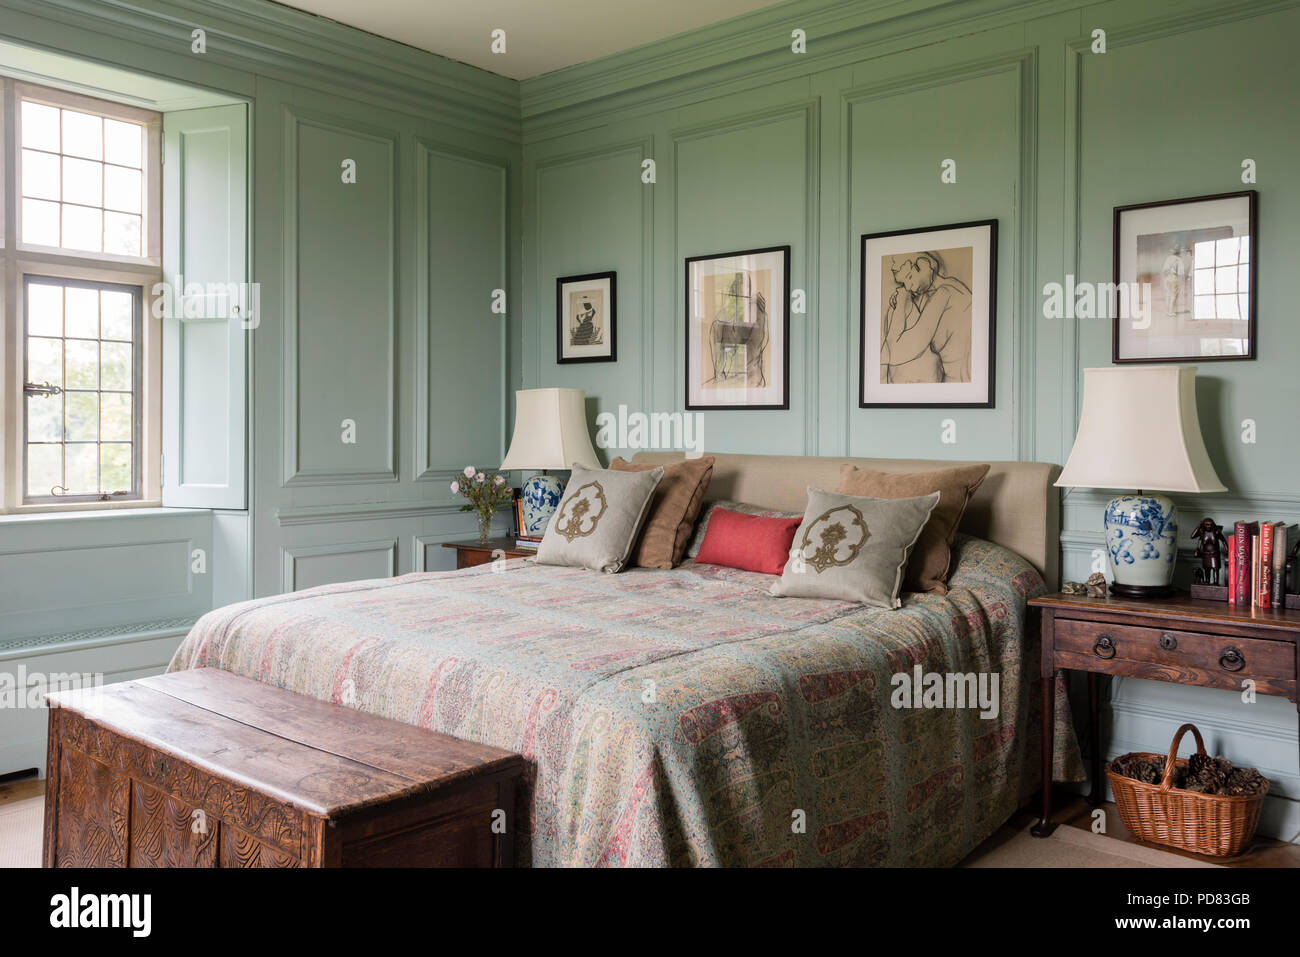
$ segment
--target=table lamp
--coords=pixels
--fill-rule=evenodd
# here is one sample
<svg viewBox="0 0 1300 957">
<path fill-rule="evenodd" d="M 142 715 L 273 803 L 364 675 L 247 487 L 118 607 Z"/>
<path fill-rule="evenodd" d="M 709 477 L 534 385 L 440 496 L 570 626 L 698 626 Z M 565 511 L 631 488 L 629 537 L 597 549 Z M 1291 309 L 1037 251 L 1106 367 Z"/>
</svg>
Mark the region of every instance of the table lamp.
<svg viewBox="0 0 1300 957">
<path fill-rule="evenodd" d="M 1138 490 L 1136 494 L 1122 494 L 1109 501 L 1104 513 L 1106 548 L 1113 580 L 1110 592 L 1122 597 L 1155 598 L 1176 594 L 1172 583 L 1177 547 L 1177 527 L 1173 500 L 1150 490 L 1173 492 L 1226 492 L 1214 469 L 1201 436 L 1195 397 L 1195 366 L 1121 366 L 1084 369 L 1082 412 L 1074 445 L 1056 486 Z"/>
<path fill-rule="evenodd" d="M 545 388 L 517 391 L 514 432 L 508 452 L 501 466 L 501 470 L 542 470 L 524 483 L 522 494 L 522 535 L 541 538 L 564 490 L 564 484 L 558 477 L 544 474 L 546 470 L 569 470 L 575 462 L 591 468 L 601 467 L 591 442 L 585 409 L 585 395 L 583 390 L 571 388 Z"/>
</svg>

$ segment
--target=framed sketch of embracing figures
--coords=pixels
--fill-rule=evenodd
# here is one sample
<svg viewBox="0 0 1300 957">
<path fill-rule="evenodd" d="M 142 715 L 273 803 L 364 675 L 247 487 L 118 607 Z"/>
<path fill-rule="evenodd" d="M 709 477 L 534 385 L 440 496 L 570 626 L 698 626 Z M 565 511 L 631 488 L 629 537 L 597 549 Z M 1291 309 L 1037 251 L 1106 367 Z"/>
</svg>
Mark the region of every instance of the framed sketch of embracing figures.
<svg viewBox="0 0 1300 957">
<path fill-rule="evenodd" d="M 859 408 L 905 407 L 994 408 L 995 306 L 997 221 L 991 220 L 861 236 L 861 338 Z"/>
</svg>

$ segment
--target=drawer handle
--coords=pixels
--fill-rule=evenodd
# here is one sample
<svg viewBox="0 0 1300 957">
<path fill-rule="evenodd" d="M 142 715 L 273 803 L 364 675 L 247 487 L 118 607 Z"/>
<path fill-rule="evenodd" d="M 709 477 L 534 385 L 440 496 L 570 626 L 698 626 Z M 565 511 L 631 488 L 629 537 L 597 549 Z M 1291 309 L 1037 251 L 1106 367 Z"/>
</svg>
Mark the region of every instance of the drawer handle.
<svg viewBox="0 0 1300 957">
<path fill-rule="evenodd" d="M 1173 634 L 1167 633 L 1161 633 L 1159 640 L 1159 645 L 1163 650 L 1170 651 L 1177 649 L 1177 639 Z"/>
<path fill-rule="evenodd" d="M 1225 670 L 1233 672 L 1237 672 L 1243 669 L 1245 665 L 1245 660 L 1244 656 L 1240 650 L 1234 647 L 1228 647 L 1221 654 L 1219 660 L 1220 667 Z"/>
<path fill-rule="evenodd" d="M 1109 659 L 1114 658 L 1117 650 L 1113 638 L 1109 635 L 1103 634 L 1098 637 L 1093 648 L 1094 654 L 1098 657 L 1104 659 Z"/>
</svg>

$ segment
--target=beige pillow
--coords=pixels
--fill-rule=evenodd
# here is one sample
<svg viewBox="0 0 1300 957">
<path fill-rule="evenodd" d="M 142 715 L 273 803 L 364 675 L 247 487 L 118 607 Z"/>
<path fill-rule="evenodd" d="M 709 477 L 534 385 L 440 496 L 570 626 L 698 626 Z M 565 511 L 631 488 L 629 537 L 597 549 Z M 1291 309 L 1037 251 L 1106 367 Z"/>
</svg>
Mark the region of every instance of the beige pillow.
<svg viewBox="0 0 1300 957">
<path fill-rule="evenodd" d="M 654 493 L 649 514 L 631 558 L 631 565 L 666 569 L 674 567 L 681 561 L 711 478 L 714 462 L 712 455 L 663 466 L 663 477 Z M 656 466 L 633 464 L 618 456 L 610 464 L 610 469 L 622 471 L 650 471 Z"/>
<path fill-rule="evenodd" d="M 772 595 L 850 600 L 891 609 L 900 607 L 899 593 L 908 556 L 940 498 L 939 493 L 907 499 L 878 499 L 849 496 L 809 487 L 807 507 L 780 579 L 771 590 Z"/>
<path fill-rule="evenodd" d="M 969 500 L 982 483 L 990 469 L 988 464 L 962 466 L 919 473 L 890 473 L 860 469 L 846 462 L 841 468 L 841 477 L 837 492 L 848 495 L 890 499 L 920 496 L 938 492 L 940 499 L 910 557 L 904 580 L 904 590 L 946 595 L 952 543 Z"/>
<path fill-rule="evenodd" d="M 582 567 L 613 573 L 620 571 L 627 561 L 649 509 L 652 496 L 664 473 L 663 467 L 634 472 L 587 468 L 575 462 L 561 500 L 546 529 L 536 557 L 537 563 Z"/>
</svg>

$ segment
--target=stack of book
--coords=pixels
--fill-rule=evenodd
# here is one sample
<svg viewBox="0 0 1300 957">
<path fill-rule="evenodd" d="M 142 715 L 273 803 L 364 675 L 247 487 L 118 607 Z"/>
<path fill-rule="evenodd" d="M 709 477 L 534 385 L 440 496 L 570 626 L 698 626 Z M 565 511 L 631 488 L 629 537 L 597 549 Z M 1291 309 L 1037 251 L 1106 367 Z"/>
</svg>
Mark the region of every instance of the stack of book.
<svg viewBox="0 0 1300 957">
<path fill-rule="evenodd" d="M 1235 523 L 1229 542 L 1228 571 L 1228 604 L 1265 608 L 1281 608 L 1286 606 L 1286 562 L 1288 551 L 1300 538 L 1300 526 L 1278 522 L 1266 523 L 1240 521 Z"/>
<path fill-rule="evenodd" d="M 514 501 L 515 516 L 516 520 L 515 525 L 517 532 L 515 546 L 517 550 L 526 551 L 536 551 L 541 540 L 541 536 L 530 536 L 523 533 L 523 520 L 521 490 L 516 490 Z"/>
</svg>

